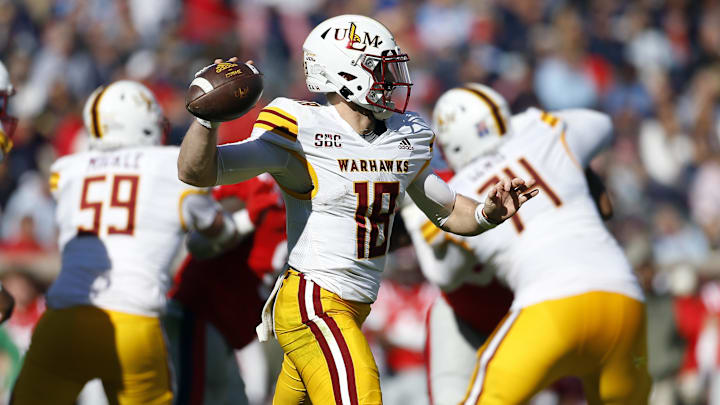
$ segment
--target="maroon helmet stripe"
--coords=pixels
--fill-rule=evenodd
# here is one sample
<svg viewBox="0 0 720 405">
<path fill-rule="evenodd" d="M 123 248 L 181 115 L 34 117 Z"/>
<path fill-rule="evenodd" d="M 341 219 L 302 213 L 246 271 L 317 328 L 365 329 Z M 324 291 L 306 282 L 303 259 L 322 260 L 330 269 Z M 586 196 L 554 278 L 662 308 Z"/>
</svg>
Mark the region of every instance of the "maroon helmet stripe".
<svg viewBox="0 0 720 405">
<path fill-rule="evenodd" d="M 470 87 L 462 87 L 463 90 L 466 90 L 474 94 L 484 101 L 489 108 L 499 130 L 501 135 L 505 134 L 507 129 L 504 121 L 500 112 L 498 105 L 488 96 L 483 92 L 474 88 Z"/>
<path fill-rule="evenodd" d="M 102 138 L 102 133 L 100 129 L 100 125 L 98 111 L 98 106 L 101 98 L 109 87 L 109 86 L 102 88 L 92 103 L 91 110 L 92 130 L 93 134 L 92 135 L 97 138 Z"/>
</svg>

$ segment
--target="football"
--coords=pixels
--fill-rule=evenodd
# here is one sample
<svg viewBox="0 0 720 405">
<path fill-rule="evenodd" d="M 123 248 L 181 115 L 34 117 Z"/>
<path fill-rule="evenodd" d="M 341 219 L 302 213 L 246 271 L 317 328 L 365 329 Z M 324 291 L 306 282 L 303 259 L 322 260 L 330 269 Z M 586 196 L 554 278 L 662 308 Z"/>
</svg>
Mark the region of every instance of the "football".
<svg viewBox="0 0 720 405">
<path fill-rule="evenodd" d="M 262 73 L 252 64 L 228 62 L 223 62 L 208 66 L 197 73 L 186 94 L 186 109 L 195 116 L 212 122 L 228 121 L 238 118 L 251 109 L 258 102 L 263 90 Z"/>
</svg>

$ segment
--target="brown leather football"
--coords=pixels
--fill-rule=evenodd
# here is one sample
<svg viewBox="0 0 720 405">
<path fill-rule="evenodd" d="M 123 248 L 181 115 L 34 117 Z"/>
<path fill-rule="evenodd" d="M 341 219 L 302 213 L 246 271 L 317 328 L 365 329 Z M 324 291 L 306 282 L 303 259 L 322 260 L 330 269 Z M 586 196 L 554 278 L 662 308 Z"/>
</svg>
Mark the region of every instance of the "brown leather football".
<svg viewBox="0 0 720 405">
<path fill-rule="evenodd" d="M 186 95 L 186 109 L 195 116 L 206 120 L 216 122 L 233 120 L 241 116 L 251 109 L 258 102 L 263 90 L 262 75 L 254 65 L 241 63 L 223 62 L 208 66 L 196 74 L 195 78 L 191 83 Z"/>
</svg>

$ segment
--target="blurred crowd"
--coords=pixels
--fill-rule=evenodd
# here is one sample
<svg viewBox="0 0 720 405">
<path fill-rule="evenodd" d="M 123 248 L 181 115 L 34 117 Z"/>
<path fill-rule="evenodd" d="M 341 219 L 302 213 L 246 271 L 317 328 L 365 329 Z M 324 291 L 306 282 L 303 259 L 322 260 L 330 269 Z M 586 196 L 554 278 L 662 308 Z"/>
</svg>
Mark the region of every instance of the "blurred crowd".
<svg viewBox="0 0 720 405">
<path fill-rule="evenodd" d="M 613 116 L 616 138 L 611 148 L 592 163 L 603 176 L 614 201 L 614 219 L 608 223 L 637 270 L 648 297 L 650 368 L 655 384 L 653 404 L 720 404 L 720 1 L 701 0 L 197 0 L 0 0 L 0 55 L 18 92 L 11 102 L 11 112 L 20 118 L 13 140 L 15 147 L 9 160 L 0 165 L 0 275 L 18 302 L 17 313 L 0 332 L 0 384 L 9 385 L 43 305 L 42 291 L 59 271 L 53 203 L 47 189 L 48 168 L 55 158 L 85 148 L 82 108 L 87 96 L 98 86 L 123 77 L 143 81 L 155 92 L 171 125 L 167 143 L 178 144 L 191 119 L 184 106 L 184 92 L 194 73 L 216 57 L 252 59 L 266 76 L 262 105 L 279 95 L 302 99 L 318 99 L 304 88 L 301 43 L 314 25 L 332 15 L 351 13 L 373 16 L 388 26 L 409 56 L 413 84 L 410 108 L 429 118 L 434 101 L 445 89 L 468 81 L 490 84 L 507 98 L 515 114 L 532 105 L 549 110 L 580 107 L 599 109 Z M 382 291 L 376 318 L 368 322 L 388 379 L 422 372 L 422 314 L 434 293 L 420 280 L 390 271 L 397 279 Z M 253 113 L 221 128 L 221 138 L 228 140 L 246 136 L 254 117 Z M 416 403 L 399 392 L 397 403 Z M 413 261 L 406 251 L 401 262 Z"/>
</svg>

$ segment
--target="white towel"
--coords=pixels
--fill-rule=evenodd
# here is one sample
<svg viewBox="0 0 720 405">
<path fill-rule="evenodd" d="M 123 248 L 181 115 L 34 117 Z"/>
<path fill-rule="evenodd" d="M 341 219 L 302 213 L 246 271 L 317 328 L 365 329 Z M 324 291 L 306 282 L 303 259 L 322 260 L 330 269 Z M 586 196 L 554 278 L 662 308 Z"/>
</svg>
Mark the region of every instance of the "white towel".
<svg viewBox="0 0 720 405">
<path fill-rule="evenodd" d="M 276 335 L 274 333 L 273 316 L 274 301 L 279 290 L 287 273 L 287 271 L 279 276 L 268 299 L 264 305 L 261 317 L 261 323 L 256 328 L 256 333 L 260 342 L 268 341 L 272 337 Z"/>
</svg>

